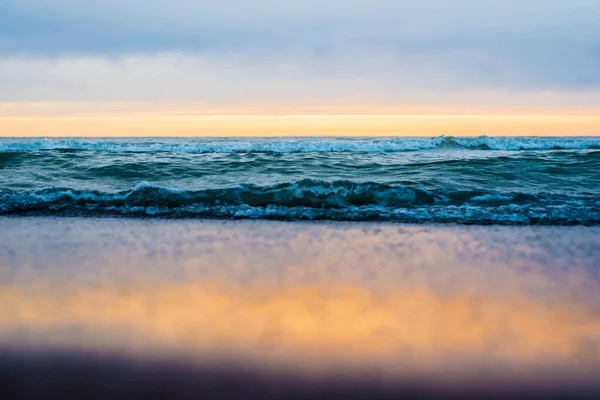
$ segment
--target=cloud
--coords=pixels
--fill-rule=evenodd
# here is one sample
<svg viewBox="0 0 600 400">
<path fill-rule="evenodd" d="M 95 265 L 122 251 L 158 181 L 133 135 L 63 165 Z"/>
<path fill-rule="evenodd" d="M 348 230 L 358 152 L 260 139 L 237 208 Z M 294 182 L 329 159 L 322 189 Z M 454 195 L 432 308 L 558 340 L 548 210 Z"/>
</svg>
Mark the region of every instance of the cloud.
<svg viewBox="0 0 600 400">
<path fill-rule="evenodd" d="M 455 95 L 462 92 L 513 91 L 520 93 L 560 92 L 585 93 L 600 91 L 600 3 L 595 0 L 507 0 L 503 2 L 487 0 L 423 0 L 419 2 L 399 0 L 287 0 L 220 0 L 172 0 L 89 1 L 63 0 L 0 0 L 0 101 L 129 101 L 170 99 L 223 102 L 329 101 L 352 98 L 393 103 Z"/>
<path fill-rule="evenodd" d="M 392 55 L 388 53 L 370 51 L 366 57 L 364 53 L 343 52 L 325 57 L 306 52 L 284 53 L 270 56 L 262 55 L 218 54 L 206 55 L 179 53 L 160 53 L 110 57 L 100 56 L 88 57 L 78 56 L 51 58 L 40 57 L 30 58 L 17 57 L 0 59 L 0 102 L 113 102 L 117 101 L 134 102 L 179 101 L 223 107 L 238 106 L 267 107 L 284 103 L 291 105 L 355 105 L 361 103 L 371 105 L 441 105 L 450 102 L 456 105 L 499 106 L 529 106 L 536 105 L 591 108 L 600 106 L 600 91 L 595 90 L 562 88 L 555 90 L 540 88 L 520 88 L 519 85 L 531 85 L 523 71 L 503 67 L 500 60 L 487 60 L 511 88 L 498 88 L 493 77 L 481 75 L 480 63 L 464 62 L 465 57 L 472 57 L 471 61 L 479 55 L 457 54 L 448 57 L 441 64 L 438 57 L 423 55 Z"/>
<path fill-rule="evenodd" d="M 102 57 L 33 58 L 25 59 L 19 57 L 0 60 L 0 84 L 3 88 L 0 101 L 57 100 L 68 101 L 101 100 L 139 100 L 165 98 L 214 101 L 227 100 L 267 100 L 315 98 L 342 98 L 350 95 L 395 98 L 406 92 L 436 90 L 453 84 L 452 72 L 441 69 L 419 57 L 396 58 L 385 54 L 371 53 L 367 58 L 346 53 L 323 58 L 307 53 L 287 53 L 274 56 L 216 55 L 204 55 L 172 53 L 129 55 L 112 58 Z"/>
<path fill-rule="evenodd" d="M 4 51 L 112 52 L 155 49 L 162 50 L 186 49 L 191 50 L 293 47 L 327 47 L 360 40 L 381 45 L 392 43 L 404 49 L 459 47 L 480 43 L 488 44 L 509 41 L 516 45 L 522 37 L 536 38 L 541 42 L 558 37 L 580 41 L 597 41 L 599 30 L 596 17 L 600 12 L 600 4 L 595 0 L 573 0 L 567 3 L 562 0 L 506 0 L 502 2 L 487 0 L 423 0 L 419 2 L 403 0 L 256 0 L 252 1 L 234 0 L 142 0 L 116 0 L 94 1 L 68 0 L 2 0 L 0 4 L 0 24 Z"/>
</svg>

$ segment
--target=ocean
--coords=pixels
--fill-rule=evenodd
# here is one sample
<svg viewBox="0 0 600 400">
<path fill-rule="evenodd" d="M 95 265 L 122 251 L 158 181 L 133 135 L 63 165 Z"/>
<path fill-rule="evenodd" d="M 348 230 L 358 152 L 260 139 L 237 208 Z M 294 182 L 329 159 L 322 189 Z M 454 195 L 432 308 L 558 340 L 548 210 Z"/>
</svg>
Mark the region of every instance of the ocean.
<svg viewBox="0 0 600 400">
<path fill-rule="evenodd" d="M 600 223 L 600 137 L 486 137 L 463 138 L 442 136 L 429 138 L 50 138 L 0 138 L 0 214 L 13 215 L 168 217 L 215 219 L 333 220 L 338 221 L 390 221 L 412 223 L 506 224 L 513 225 L 596 225 Z"/>
</svg>

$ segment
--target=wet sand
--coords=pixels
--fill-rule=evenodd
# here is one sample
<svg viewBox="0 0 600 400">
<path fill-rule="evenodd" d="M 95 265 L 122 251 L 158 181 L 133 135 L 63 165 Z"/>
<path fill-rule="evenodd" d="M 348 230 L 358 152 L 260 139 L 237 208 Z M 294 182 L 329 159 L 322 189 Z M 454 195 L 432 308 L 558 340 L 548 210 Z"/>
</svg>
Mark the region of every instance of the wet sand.
<svg viewBox="0 0 600 400">
<path fill-rule="evenodd" d="M 127 397 L 210 397 L 256 398 L 349 396 L 353 397 L 442 396 L 598 396 L 600 388 L 600 227 L 524 227 L 277 222 L 66 218 L 0 218 L 0 352 L 0 394 L 2 398 Z"/>
</svg>

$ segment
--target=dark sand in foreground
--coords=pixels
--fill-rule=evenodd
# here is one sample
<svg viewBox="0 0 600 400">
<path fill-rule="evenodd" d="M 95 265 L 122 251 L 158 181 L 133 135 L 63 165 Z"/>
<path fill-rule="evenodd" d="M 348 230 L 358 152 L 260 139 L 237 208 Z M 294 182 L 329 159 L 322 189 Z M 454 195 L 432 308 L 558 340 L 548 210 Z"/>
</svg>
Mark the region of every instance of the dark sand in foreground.
<svg viewBox="0 0 600 400">
<path fill-rule="evenodd" d="M 223 397 L 246 398 L 393 397 L 409 395 L 469 397 L 475 395 L 599 396 L 600 387 L 600 227 L 516 227 L 231 221 L 46 218 L 0 218 L 0 397 L 7 398 Z"/>
</svg>

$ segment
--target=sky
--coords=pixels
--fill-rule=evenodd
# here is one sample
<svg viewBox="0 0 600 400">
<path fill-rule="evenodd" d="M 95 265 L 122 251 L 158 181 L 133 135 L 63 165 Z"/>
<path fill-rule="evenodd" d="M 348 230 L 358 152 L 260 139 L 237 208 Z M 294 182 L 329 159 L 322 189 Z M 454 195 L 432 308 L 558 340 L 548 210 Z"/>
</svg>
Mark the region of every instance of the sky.
<svg viewBox="0 0 600 400">
<path fill-rule="evenodd" d="M 206 116 L 234 116 L 238 124 L 240 115 L 282 116 L 346 115 L 449 115 L 506 116 L 514 119 L 514 115 L 537 116 L 542 127 L 520 133 L 543 133 L 556 126 L 549 117 L 580 115 L 575 133 L 585 134 L 600 133 L 597 116 L 600 112 L 600 2 L 596 0 L 425 0 L 417 1 L 395 0 L 127 0 L 0 0 L 0 135 L 43 133 L 42 125 L 69 128 L 56 119 L 103 118 L 118 122 L 131 117 L 142 125 L 159 114 L 189 125 L 185 132 L 207 131 Z M 293 122 L 281 132 L 302 133 Z M 352 118 L 337 126 L 336 132 L 352 126 Z M 461 124 L 474 120 L 469 116 L 455 128 L 459 135 Z M 514 129 L 490 133 L 519 133 L 515 124 Z M 396 121 L 388 130 L 403 128 Z M 426 133 L 433 125 L 422 128 Z"/>
</svg>

